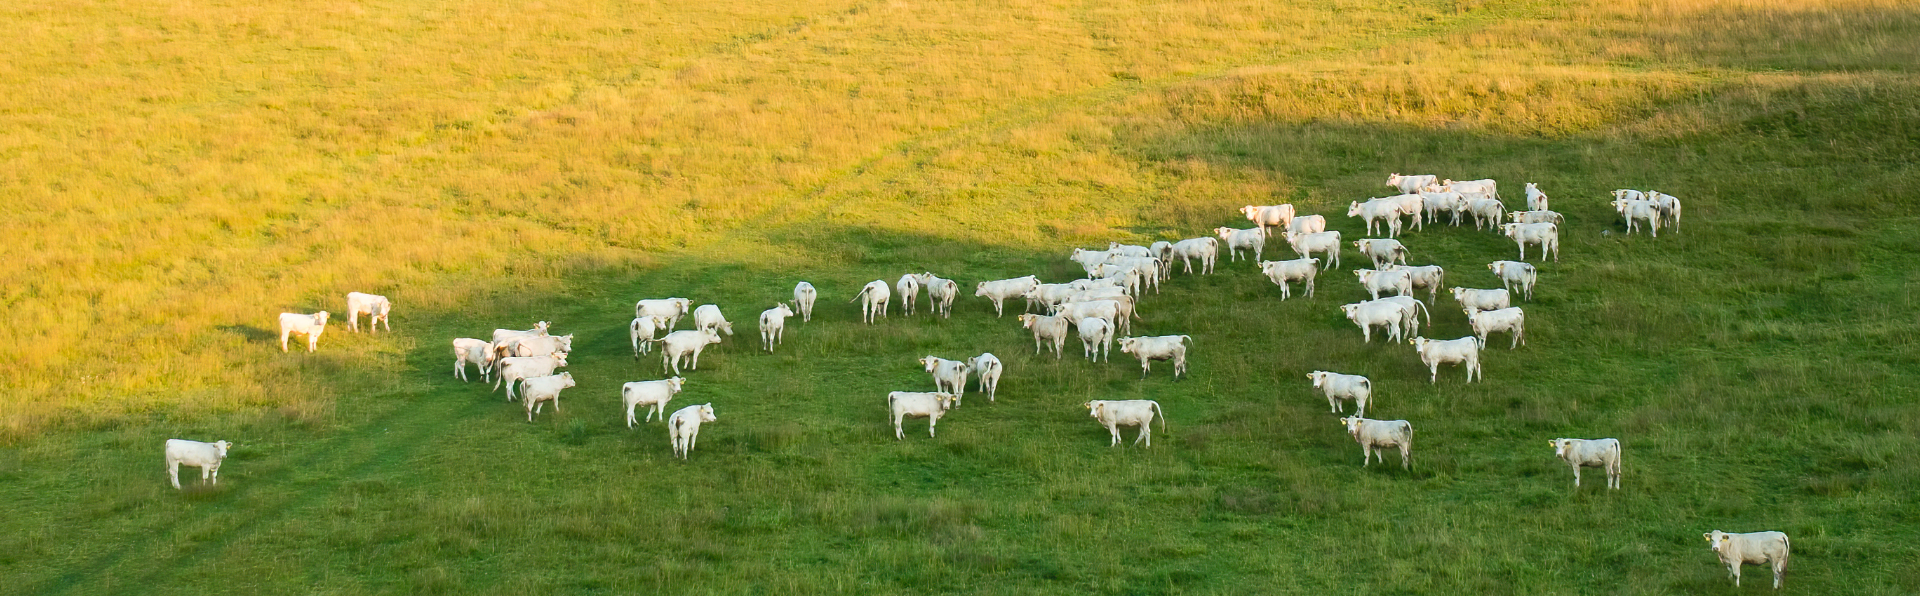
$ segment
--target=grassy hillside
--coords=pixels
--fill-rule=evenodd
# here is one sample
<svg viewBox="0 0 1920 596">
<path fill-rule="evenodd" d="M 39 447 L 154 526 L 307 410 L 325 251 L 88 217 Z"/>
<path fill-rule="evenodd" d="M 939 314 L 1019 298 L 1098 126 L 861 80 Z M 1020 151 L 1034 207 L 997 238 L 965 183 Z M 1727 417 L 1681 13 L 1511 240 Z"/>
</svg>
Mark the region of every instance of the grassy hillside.
<svg viewBox="0 0 1920 596">
<path fill-rule="evenodd" d="M 0 340 L 0 497 L 15 505 L 0 530 L 0 593 L 1363 593 L 1692 594 L 1734 591 L 1699 533 L 1772 529 L 1793 535 L 1792 594 L 1920 593 L 1920 465 L 1920 352 L 1914 345 L 1920 122 L 1920 10 L 1874 0 L 1345 2 L 561 3 L 60 3 L 29 0 L 0 7 L 11 26 L 0 49 L 0 249 Z M 1288 201 L 1357 239 L 1346 202 L 1383 194 L 1388 171 L 1498 179 L 1515 205 L 1521 182 L 1538 181 L 1568 218 L 1563 261 L 1544 265 L 1525 349 L 1488 353 L 1485 384 L 1447 368 L 1433 385 L 1407 346 L 1363 345 L 1335 305 L 1365 297 L 1344 269 L 1327 273 L 1315 298 L 1286 300 L 1245 261 L 1173 281 L 1142 303 L 1141 333 L 1194 336 L 1192 374 L 1032 355 L 1029 335 L 964 295 L 950 320 L 894 316 L 869 328 L 846 301 L 865 281 L 929 269 L 963 283 L 1035 273 L 1053 282 L 1077 277 L 1071 247 L 1192 237 L 1239 221 L 1239 205 Z M 624 428 L 619 384 L 659 377 L 658 359 L 631 360 L 624 331 L 634 299 L 665 295 L 721 304 L 742 334 L 708 352 L 672 408 L 712 401 L 718 413 L 689 462 L 670 459 L 663 425 Z M 527 424 L 518 405 L 450 378 L 448 340 L 544 319 L 579 337 L 563 409 Z M 987 351 L 1008 362 L 997 404 L 974 394 L 930 437 L 891 438 L 883 394 L 930 386 L 914 359 Z M 1370 375 L 1378 416 L 1416 426 L 1415 469 L 1367 468 L 1303 375 L 1317 368 Z M 394 335 L 360 336 L 332 326 L 316 354 L 278 352 L 275 313 L 342 308 L 354 289 L 395 298 Z M 1454 227 L 1407 234 L 1416 262 L 1447 266 L 1450 286 L 1493 287 L 1483 263 L 1515 256 L 1505 238 Z M 1624 490 L 1575 489 L 1544 438 L 1618 436 L 1626 446 Z M 1113 449 L 1079 404 L 1089 399 L 1158 399 L 1172 420 L 1152 449 Z M 218 488 L 167 488 L 158 445 L 171 436 L 238 442 Z M 1658 188 L 1688 201 L 1679 233 L 1624 238 L 1605 202 L 1612 188 Z M 754 352 L 753 318 L 804 278 L 823 292 L 814 322 L 794 322 L 778 355 Z M 1465 335 L 1464 317 L 1443 297 L 1430 337 Z M 1749 566 L 1744 593 L 1766 591 L 1766 572 Z"/>
</svg>

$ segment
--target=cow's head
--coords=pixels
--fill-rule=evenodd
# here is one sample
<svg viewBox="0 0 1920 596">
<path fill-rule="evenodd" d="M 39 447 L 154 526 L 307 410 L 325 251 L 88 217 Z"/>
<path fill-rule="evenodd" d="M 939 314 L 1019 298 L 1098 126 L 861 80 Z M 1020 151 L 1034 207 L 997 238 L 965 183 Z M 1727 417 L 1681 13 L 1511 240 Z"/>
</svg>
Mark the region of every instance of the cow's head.
<svg viewBox="0 0 1920 596">
<path fill-rule="evenodd" d="M 939 407 L 943 411 L 951 409 L 958 400 L 958 397 L 951 393 L 939 392 L 934 394 Z"/>
<path fill-rule="evenodd" d="M 722 343 L 722 337 L 712 329 L 709 329 L 703 332 L 707 345 Z"/>
<path fill-rule="evenodd" d="M 1348 319 L 1353 319 L 1360 304 L 1357 303 L 1353 304 L 1344 304 L 1340 306 Z"/>
<path fill-rule="evenodd" d="M 1365 419 L 1358 416 L 1350 416 L 1339 419 L 1342 426 L 1346 428 L 1350 435 L 1357 436 L 1361 421 Z"/>
<path fill-rule="evenodd" d="M 330 313 L 326 311 L 321 311 L 313 314 L 313 319 L 316 325 L 323 326 L 327 323 Z"/>
<path fill-rule="evenodd" d="M 1138 347 L 1140 343 L 1140 338 L 1136 337 L 1123 337 L 1115 339 L 1123 353 L 1133 353 Z"/>
<path fill-rule="evenodd" d="M 1322 387 L 1323 380 L 1328 373 L 1325 371 L 1314 371 L 1306 375 L 1312 382 L 1313 387 L 1318 388 Z"/>
<path fill-rule="evenodd" d="M 1570 440 L 1563 438 L 1557 438 L 1550 441 L 1550 444 L 1554 447 L 1556 457 L 1564 458 L 1566 454 L 1566 450 L 1570 445 Z"/>
<path fill-rule="evenodd" d="M 548 355 L 555 360 L 557 366 L 567 366 L 567 360 L 568 352 L 562 351 L 553 351 Z"/>
<path fill-rule="evenodd" d="M 666 384 L 669 388 L 671 394 L 676 394 L 682 390 L 685 379 L 682 377 L 672 377 L 666 380 Z"/>
<path fill-rule="evenodd" d="M 1432 340 L 1420 336 L 1416 336 L 1409 339 L 1408 343 L 1416 347 L 1416 351 L 1424 351 L 1424 349 Z"/>
<path fill-rule="evenodd" d="M 216 447 L 218 451 L 218 457 L 224 459 L 228 454 L 229 450 L 231 447 L 231 443 L 224 440 L 213 442 L 212 445 Z"/>
<path fill-rule="evenodd" d="M 571 388 L 576 386 L 573 378 L 570 372 L 566 372 L 564 373 L 560 373 L 561 381 L 561 388 Z"/>
<path fill-rule="evenodd" d="M 534 326 L 533 330 L 540 335 L 547 335 L 547 332 L 550 327 L 551 323 L 547 321 L 538 321 Z"/>
<path fill-rule="evenodd" d="M 1021 322 L 1023 328 L 1032 329 L 1039 316 L 1030 313 L 1018 315 L 1017 319 Z"/>
<path fill-rule="evenodd" d="M 1393 173 L 1389 175 L 1386 184 L 1388 186 L 1397 186 L 1403 177 L 1397 173 Z"/>
<path fill-rule="evenodd" d="M 698 411 L 701 422 L 713 422 L 717 420 L 711 402 L 702 405 Z"/>
<path fill-rule="evenodd" d="M 1360 203 L 1357 201 L 1352 201 L 1346 216 L 1352 217 L 1360 215 Z"/>
<path fill-rule="evenodd" d="M 925 372 L 934 372 L 938 365 L 939 359 L 934 356 L 930 355 L 917 360 L 919 363 L 923 365 Z"/>
<path fill-rule="evenodd" d="M 1722 552 L 1724 548 L 1730 544 L 1731 536 L 1723 531 L 1717 530 L 1708 533 L 1704 533 L 1703 536 L 1710 544 L 1712 549 L 1716 552 Z"/>
<path fill-rule="evenodd" d="M 1224 227 L 1218 227 L 1214 229 L 1215 234 L 1224 240 L 1233 233 L 1235 229 L 1222 226 Z"/>
<path fill-rule="evenodd" d="M 1093 400 L 1082 404 L 1089 409 L 1090 417 L 1099 418 L 1103 412 L 1106 401 L 1102 400 Z"/>
</svg>

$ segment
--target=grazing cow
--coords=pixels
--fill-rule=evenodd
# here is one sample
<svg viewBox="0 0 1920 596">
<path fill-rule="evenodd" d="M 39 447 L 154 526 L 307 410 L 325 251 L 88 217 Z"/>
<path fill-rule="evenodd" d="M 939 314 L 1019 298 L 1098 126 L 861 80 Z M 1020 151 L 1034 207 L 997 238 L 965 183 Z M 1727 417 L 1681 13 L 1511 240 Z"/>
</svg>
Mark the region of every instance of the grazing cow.
<svg viewBox="0 0 1920 596">
<path fill-rule="evenodd" d="M 1387 179 L 1386 186 L 1397 188 L 1402 193 L 1414 193 L 1425 187 L 1436 184 L 1437 176 L 1433 175 L 1401 175 L 1393 172 Z"/>
<path fill-rule="evenodd" d="M 954 396 L 954 405 L 958 407 L 963 399 L 968 377 L 971 371 L 967 364 L 963 361 L 948 360 L 929 355 L 918 360 L 924 369 L 932 376 L 936 386 L 935 391 L 950 393 Z"/>
<path fill-rule="evenodd" d="M 1357 415 L 1339 419 L 1349 433 L 1363 448 L 1363 467 L 1369 465 L 1376 455 L 1378 460 L 1384 464 L 1384 455 L 1388 448 L 1398 448 L 1402 457 L 1403 469 L 1410 469 L 1410 452 L 1413 431 L 1409 422 L 1402 420 L 1371 420 Z"/>
<path fill-rule="evenodd" d="M 630 338 L 634 357 L 637 361 L 640 356 L 651 351 L 651 342 L 645 340 L 652 340 L 662 331 L 666 330 L 668 326 L 668 319 L 658 316 L 636 317 L 630 324 Z"/>
<path fill-rule="evenodd" d="M 1602 467 L 1608 475 L 1608 489 L 1618 489 L 1621 473 L 1621 448 L 1618 440 L 1611 438 L 1589 440 L 1585 439 L 1556 438 L 1550 441 L 1555 451 L 1555 455 L 1570 465 L 1574 472 L 1576 488 L 1580 487 L 1581 467 Z"/>
<path fill-rule="evenodd" d="M 1646 222 L 1652 236 L 1657 238 L 1662 216 L 1657 203 L 1645 200 L 1634 201 L 1630 200 L 1617 200 L 1612 203 L 1617 211 L 1626 222 L 1629 236 L 1639 228 L 1638 223 L 1642 221 Z"/>
<path fill-rule="evenodd" d="M 803 320 L 803 323 L 810 322 L 812 312 L 817 296 L 817 292 L 813 285 L 808 282 L 800 281 L 794 289 L 794 304 Z"/>
<path fill-rule="evenodd" d="M 1313 371 L 1307 375 L 1315 388 L 1322 390 L 1328 400 L 1331 413 L 1343 413 L 1342 402 L 1348 400 L 1356 402 L 1356 416 L 1363 416 L 1371 398 L 1371 383 L 1368 377 L 1323 371 Z"/>
<path fill-rule="evenodd" d="M 1003 316 L 1003 303 L 1008 298 L 1021 296 L 1040 284 L 1037 277 L 1029 275 L 1024 277 L 991 281 L 977 283 L 975 297 L 987 297 L 992 303 L 996 312 L 996 316 Z"/>
<path fill-rule="evenodd" d="M 1564 225 L 1564 218 L 1562 214 L 1548 210 L 1533 210 L 1531 211 L 1514 211 L 1507 214 L 1508 218 L 1514 223 L 1532 224 L 1537 223 L 1552 223 L 1558 225 Z"/>
<path fill-rule="evenodd" d="M 1118 342 L 1123 353 L 1133 354 L 1141 363 L 1143 372 L 1142 376 L 1144 380 L 1150 372 L 1151 361 L 1172 360 L 1176 379 L 1186 374 L 1186 357 L 1188 349 L 1185 342 L 1190 341 L 1190 337 L 1185 335 L 1171 335 L 1152 337 L 1128 337 L 1118 338 Z"/>
<path fill-rule="evenodd" d="M 1543 192 L 1539 190 L 1536 183 L 1528 182 L 1525 185 L 1526 203 L 1529 211 L 1542 211 L 1550 209 L 1548 196 Z"/>
<path fill-rule="evenodd" d="M 951 318 L 951 307 L 957 296 L 957 283 L 952 280 L 940 278 L 931 272 L 925 272 L 916 276 L 917 281 L 928 293 L 930 312 L 945 318 Z"/>
<path fill-rule="evenodd" d="M 1680 201 L 1677 197 L 1656 191 L 1648 191 L 1645 196 L 1648 200 L 1653 202 L 1661 215 L 1666 221 L 1663 225 L 1670 227 L 1676 232 L 1682 213 L 1682 207 Z"/>
<path fill-rule="evenodd" d="M 1559 230 L 1557 225 L 1552 223 L 1508 223 L 1501 226 L 1503 234 L 1515 241 L 1519 247 L 1521 261 L 1525 259 L 1525 247 L 1530 244 L 1540 245 L 1543 261 L 1547 256 L 1548 252 L 1552 251 L 1554 261 L 1558 262 L 1559 250 Z"/>
<path fill-rule="evenodd" d="M 1294 233 L 1309 234 L 1322 232 L 1326 231 L 1327 220 L 1323 215 L 1314 214 L 1295 217 L 1281 234 L 1283 239 L 1288 235 Z"/>
<path fill-rule="evenodd" d="M 989 397 L 990 402 L 994 401 L 998 382 L 1003 371 L 1003 364 L 997 357 L 990 353 L 983 353 L 979 356 L 967 359 L 966 364 L 968 368 L 974 371 L 979 381 L 980 390 L 986 393 Z"/>
<path fill-rule="evenodd" d="M 1497 199 L 1480 197 L 1468 197 L 1465 202 L 1465 209 L 1472 217 L 1476 225 L 1476 230 L 1487 229 L 1497 230 L 1504 218 L 1507 211 L 1503 203 Z"/>
<path fill-rule="evenodd" d="M 1427 219 L 1437 221 L 1438 213 L 1447 213 L 1451 215 L 1451 225 L 1460 226 L 1460 212 L 1465 209 L 1465 197 L 1460 193 L 1451 191 L 1433 192 L 1420 191 Z"/>
<path fill-rule="evenodd" d="M 1183 240 L 1174 244 L 1173 251 L 1173 256 L 1182 260 L 1184 271 L 1189 274 L 1193 273 L 1191 259 L 1200 259 L 1202 266 L 1202 275 L 1211 273 L 1217 260 L 1218 246 L 1218 239 L 1210 238 L 1195 238 Z"/>
<path fill-rule="evenodd" d="M 517 400 L 514 389 L 516 382 L 529 378 L 552 375 L 557 368 L 568 366 L 565 352 L 554 352 L 544 356 L 510 357 L 497 360 L 494 389 L 498 390 L 503 383 L 506 387 L 506 396 L 509 401 Z"/>
<path fill-rule="evenodd" d="M 1290 203 L 1270 206 L 1244 206 L 1241 210 L 1242 214 L 1264 232 L 1266 227 L 1277 227 L 1285 229 L 1295 217 L 1295 209 Z"/>
<path fill-rule="evenodd" d="M 1516 285 L 1520 288 L 1525 299 L 1531 301 L 1533 297 L 1533 291 L 1537 281 L 1537 269 L 1529 263 L 1513 261 L 1496 261 L 1488 265 L 1490 271 L 1502 279 L 1505 288 L 1511 291 Z"/>
<path fill-rule="evenodd" d="M 1327 258 L 1323 261 L 1323 269 L 1340 265 L 1341 236 L 1339 230 L 1313 233 L 1298 233 L 1290 232 L 1285 238 L 1294 252 L 1300 257 L 1312 257 L 1315 252 L 1321 253 Z"/>
<path fill-rule="evenodd" d="M 472 363 L 482 373 L 483 381 L 489 381 L 495 356 L 490 343 L 482 340 L 470 338 L 458 338 L 452 341 L 455 359 L 454 368 L 454 376 L 465 382 L 471 382 L 466 373 L 467 363 Z"/>
<path fill-rule="evenodd" d="M 574 337 L 571 333 L 563 336 L 540 336 L 512 338 L 505 341 L 495 343 L 496 358 L 501 358 L 513 356 L 532 356 L 557 352 L 572 352 L 571 343 Z"/>
<path fill-rule="evenodd" d="M 515 338 L 533 336 L 547 336 L 551 323 L 546 321 L 538 321 L 532 330 L 523 330 L 495 329 L 492 335 L 491 343 L 497 346 Z"/>
<path fill-rule="evenodd" d="M 1510 304 L 1510 292 L 1505 289 L 1475 289 L 1460 287 L 1453 287 L 1450 291 L 1455 300 L 1467 311 L 1494 310 L 1509 308 Z"/>
<path fill-rule="evenodd" d="M 1428 288 L 1429 294 L 1428 304 L 1437 299 L 1437 290 L 1444 285 L 1444 269 L 1436 265 L 1410 267 L 1389 265 L 1386 269 L 1391 270 L 1406 271 L 1409 276 L 1411 288 L 1415 290 Z"/>
<path fill-rule="evenodd" d="M 626 414 L 626 424 L 631 429 L 636 423 L 635 406 L 648 406 L 648 412 L 645 421 L 649 422 L 658 414 L 663 421 L 667 418 L 663 407 L 682 390 L 685 378 L 680 377 L 673 377 L 662 380 L 630 382 L 623 384 L 621 392 Z"/>
<path fill-rule="evenodd" d="M 1447 189 L 1465 194 L 1479 194 L 1498 199 L 1497 183 L 1492 179 L 1485 179 L 1469 181 L 1455 181 L 1447 179 L 1442 181 L 1441 185 Z"/>
<path fill-rule="evenodd" d="M 1777 590 L 1781 587 L 1790 553 L 1790 540 L 1786 534 L 1775 531 L 1733 534 L 1715 530 L 1703 535 L 1728 570 L 1737 587 L 1740 587 L 1741 567 L 1746 564 L 1764 565 L 1771 562 L 1774 579 L 1773 587 Z"/>
<path fill-rule="evenodd" d="M 1388 341 L 1397 342 L 1402 336 L 1402 329 L 1406 323 L 1404 310 L 1396 304 L 1371 301 L 1359 303 L 1346 304 L 1341 306 L 1346 318 L 1362 328 L 1364 341 L 1370 343 L 1371 329 L 1376 326 L 1386 327 Z"/>
<path fill-rule="evenodd" d="M 1384 223 L 1391 237 L 1396 237 L 1400 231 L 1401 224 L 1399 218 L 1403 214 L 1399 201 L 1380 199 L 1370 199 L 1364 202 L 1351 202 L 1346 216 L 1363 218 L 1367 226 L 1366 233 L 1373 235 L 1376 231 L 1376 225 Z"/>
<path fill-rule="evenodd" d="M 719 307 L 713 304 L 704 304 L 693 311 L 695 330 L 706 331 L 712 331 L 717 330 L 722 331 L 729 336 L 733 335 L 731 323 L 727 321 Z"/>
<path fill-rule="evenodd" d="M 544 407 L 544 402 L 551 401 L 555 406 L 557 413 L 560 409 L 558 399 L 562 389 L 574 387 L 575 383 L 570 372 L 525 379 L 522 383 L 522 399 L 527 415 L 528 422 L 532 423 L 534 416 Z"/>
<path fill-rule="evenodd" d="M 1023 314 L 1018 317 L 1024 327 L 1032 332 L 1036 347 L 1036 355 L 1040 354 L 1043 340 L 1050 341 L 1056 354 L 1056 359 L 1060 360 L 1068 333 L 1069 319 L 1063 316 L 1052 316 L 1029 314 Z"/>
<path fill-rule="evenodd" d="M 1099 361 L 1104 346 L 1107 356 L 1107 361 L 1110 362 L 1111 343 L 1114 337 L 1114 329 L 1106 320 L 1096 317 L 1087 317 L 1079 320 L 1077 325 L 1079 336 L 1083 344 L 1083 355 L 1090 358 L 1094 363 Z"/>
<path fill-rule="evenodd" d="M 217 484 L 218 471 L 232 444 L 224 440 L 211 443 L 179 439 L 168 439 L 165 444 L 165 460 L 173 489 L 181 489 L 178 477 L 179 467 L 183 465 L 201 468 L 201 479 L 203 484 Z"/>
<path fill-rule="evenodd" d="M 896 282 L 895 287 L 901 298 L 903 316 L 912 316 L 920 289 L 919 279 L 913 274 L 905 274 Z"/>
<path fill-rule="evenodd" d="M 1629 189 L 1618 189 L 1611 192 L 1611 195 L 1617 200 L 1644 200 L 1646 195 L 1642 191 Z"/>
<path fill-rule="evenodd" d="M 885 318 L 890 297 L 888 285 L 882 280 L 875 280 L 865 285 L 849 302 L 861 301 L 862 307 L 863 322 L 873 324 L 876 318 Z M 996 300 L 996 309 L 999 304 Z"/>
<path fill-rule="evenodd" d="M 904 440 L 903 423 L 904 419 L 910 417 L 929 417 L 929 436 L 934 438 L 937 421 L 957 403 L 957 398 L 950 393 L 938 392 L 909 392 L 895 391 L 889 393 L 887 398 L 890 419 L 895 429 L 897 440 Z"/>
<path fill-rule="evenodd" d="M 1116 256 L 1147 257 L 1155 256 L 1153 252 L 1149 247 L 1136 245 L 1129 245 L 1116 242 L 1110 242 L 1107 252 Z"/>
<path fill-rule="evenodd" d="M 283 313 L 278 316 L 281 330 L 281 341 L 283 353 L 288 351 L 288 339 L 293 334 L 301 334 L 307 337 L 309 352 L 317 350 L 317 343 L 325 328 L 329 315 L 328 311 L 321 311 L 310 315 L 291 313 Z"/>
<path fill-rule="evenodd" d="M 1480 340 L 1472 335 L 1452 340 L 1435 340 L 1416 336 L 1408 341 L 1415 347 L 1422 362 L 1430 367 L 1430 383 L 1437 383 L 1437 369 L 1442 364 L 1462 364 L 1466 369 L 1468 383 L 1472 382 L 1477 374 L 1483 382 L 1485 377 L 1479 364 Z"/>
<path fill-rule="evenodd" d="M 1111 436 L 1110 447 L 1118 445 L 1121 441 L 1118 426 L 1137 426 L 1141 429 L 1133 444 L 1138 446 L 1144 439 L 1147 448 L 1151 448 L 1151 423 L 1157 415 L 1160 420 L 1163 432 L 1167 431 L 1164 412 L 1157 402 L 1150 400 L 1093 400 L 1083 404 L 1089 409 L 1091 417 L 1097 420 L 1109 430 Z"/>
<path fill-rule="evenodd" d="M 1264 247 L 1266 236 L 1263 228 L 1239 229 L 1224 227 L 1218 227 L 1214 231 L 1228 246 L 1230 254 L 1230 259 L 1234 261 L 1240 260 L 1240 254 L 1243 250 L 1251 252 L 1255 261 L 1259 260 Z"/>
<path fill-rule="evenodd" d="M 680 319 L 690 313 L 693 307 L 689 298 L 644 299 L 637 301 L 636 306 L 635 317 L 656 316 L 665 317 L 668 321 L 668 331 L 675 330 Z"/>
<path fill-rule="evenodd" d="M 1355 269 L 1354 272 L 1363 289 L 1369 293 L 1372 299 L 1378 300 L 1383 291 L 1390 291 L 1400 296 L 1406 296 L 1412 294 L 1411 276 L 1406 270 L 1383 270 Z"/>
<path fill-rule="evenodd" d="M 703 423 L 717 421 L 712 404 L 710 403 L 682 408 L 668 418 L 668 424 L 670 440 L 675 455 L 685 460 L 696 445 L 698 433 Z"/>
<path fill-rule="evenodd" d="M 784 322 L 787 318 L 795 315 L 794 311 L 788 304 L 780 303 L 774 307 L 763 311 L 759 318 L 759 328 L 765 350 L 772 354 L 776 343 L 783 343 Z"/>
<path fill-rule="evenodd" d="M 1411 337 L 1418 333 L 1421 316 L 1425 317 L 1428 327 L 1431 327 L 1431 314 L 1424 303 L 1411 296 L 1392 296 L 1368 301 L 1361 304 L 1388 304 L 1396 306 L 1402 310 L 1402 314 L 1404 330 L 1400 337 Z"/>
<path fill-rule="evenodd" d="M 1505 331 L 1511 334 L 1510 350 L 1524 343 L 1524 313 L 1520 308 L 1511 307 L 1502 309 L 1479 311 L 1465 308 L 1471 329 L 1479 341 L 1480 347 L 1484 350 L 1489 333 Z"/>
<path fill-rule="evenodd" d="M 663 365 L 663 374 L 667 374 L 670 367 L 672 375 L 681 375 L 681 362 L 689 362 L 691 370 L 697 370 L 698 358 L 706 346 L 721 343 L 721 336 L 710 331 L 685 330 L 672 332 L 660 339 L 650 341 L 662 343 Z"/>
<path fill-rule="evenodd" d="M 1319 258 L 1302 258 L 1285 261 L 1263 261 L 1259 263 L 1262 273 L 1271 281 L 1280 287 L 1283 300 L 1289 299 L 1291 290 L 1287 282 L 1296 281 L 1303 282 L 1305 297 L 1312 298 L 1317 274 L 1319 270 Z"/>
<path fill-rule="evenodd" d="M 1070 321 L 1078 321 L 1083 318 L 1096 317 L 1104 319 L 1114 328 L 1124 331 L 1130 329 L 1129 312 L 1122 307 L 1123 300 L 1109 299 L 1081 302 L 1069 302 L 1054 306 L 1050 314 L 1061 316 Z M 1131 301 L 1124 301 L 1130 306 Z"/>
<path fill-rule="evenodd" d="M 389 315 L 392 305 L 390 300 L 386 296 L 375 295 L 358 292 L 350 292 L 347 296 L 350 328 L 353 332 L 358 332 L 357 320 L 360 314 L 368 314 L 370 321 L 369 332 L 377 332 L 381 324 L 385 323 L 387 331 L 391 331 Z"/>
</svg>

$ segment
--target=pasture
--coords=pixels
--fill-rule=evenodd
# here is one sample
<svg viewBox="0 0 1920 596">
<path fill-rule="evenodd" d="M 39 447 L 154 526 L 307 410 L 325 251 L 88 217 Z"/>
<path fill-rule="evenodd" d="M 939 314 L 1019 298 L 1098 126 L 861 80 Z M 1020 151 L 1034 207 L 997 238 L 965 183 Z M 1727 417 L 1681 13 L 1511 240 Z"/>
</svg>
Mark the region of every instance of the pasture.
<svg viewBox="0 0 1920 596">
<path fill-rule="evenodd" d="M 0 58 L 0 344 L 0 500 L 0 594 L 1167 593 L 1703 594 L 1768 592 L 1757 566 L 1735 590 L 1700 533 L 1780 530 L 1794 537 L 1786 594 L 1920 593 L 1920 349 L 1915 348 L 1920 158 L 1920 9 L 1887 0 L 1514 0 L 1102 2 L 416 2 L 17 2 L 6 3 Z M 1124 353 L 1110 364 L 1033 356 L 1029 334 L 971 293 L 974 282 L 1035 274 L 1052 283 L 1080 277 L 1071 249 L 1202 236 L 1217 225 L 1244 227 L 1240 205 L 1288 202 L 1359 239 L 1347 202 L 1386 194 L 1388 172 L 1498 179 L 1509 207 L 1536 181 L 1566 217 L 1561 263 L 1543 263 L 1524 348 L 1491 340 L 1482 383 L 1446 367 L 1433 385 L 1408 345 L 1365 344 L 1336 307 L 1366 298 L 1349 272 L 1365 260 L 1349 247 L 1312 297 L 1287 300 L 1245 260 L 1173 279 L 1141 301 L 1137 334 L 1193 336 L 1189 379 L 1160 362 L 1147 379 Z M 624 427 L 619 384 L 660 377 L 658 357 L 634 361 L 625 336 L 635 299 L 671 296 L 722 306 L 738 334 L 707 351 L 668 410 L 712 401 L 717 413 L 689 461 L 671 458 L 663 424 Z M 518 404 L 451 377 L 449 341 L 542 320 L 578 337 L 562 407 L 527 423 Z M 972 392 L 929 439 L 921 419 L 897 442 L 884 418 L 888 390 L 932 390 L 918 357 L 966 358 L 986 350 L 1007 363 L 996 404 Z M 1305 378 L 1313 369 L 1365 374 L 1376 383 L 1368 416 L 1414 424 L 1413 470 L 1358 464 L 1358 448 Z M 867 327 L 847 300 L 865 282 L 927 270 L 961 283 L 952 319 L 892 316 Z M 1497 287 L 1484 263 L 1517 255 L 1496 233 L 1431 226 L 1402 236 L 1416 264 L 1443 264 L 1449 286 Z M 1156 399 L 1171 419 L 1150 448 L 1114 447 L 1080 404 L 1090 399 Z M 1679 233 L 1626 236 L 1607 203 L 1614 188 L 1660 189 L 1688 201 Z M 1621 438 L 1623 489 L 1579 488 L 1546 439 Z M 217 486 L 168 487 L 160 447 L 170 437 L 235 443 Z M 757 352 L 753 319 L 805 279 L 821 290 L 813 322 L 792 319 L 776 355 Z M 278 351 L 275 314 L 334 310 L 317 354 Z M 393 297 L 392 335 L 348 333 L 342 297 L 351 290 Z M 1429 338 L 1466 335 L 1465 318 L 1443 294 Z"/>
</svg>

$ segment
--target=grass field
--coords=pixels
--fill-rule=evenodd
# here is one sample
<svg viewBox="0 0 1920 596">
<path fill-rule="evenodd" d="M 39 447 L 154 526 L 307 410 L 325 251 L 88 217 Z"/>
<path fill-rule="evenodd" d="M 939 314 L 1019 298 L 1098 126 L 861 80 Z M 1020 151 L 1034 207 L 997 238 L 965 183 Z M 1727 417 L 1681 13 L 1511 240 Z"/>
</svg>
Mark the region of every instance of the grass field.
<svg viewBox="0 0 1920 596">
<path fill-rule="evenodd" d="M 88 2 L 21 0 L 0 7 L 0 214 L 0 472 L 0 594 L 749 593 L 1690 594 L 1769 591 L 1759 566 L 1736 591 L 1699 535 L 1708 530 L 1789 532 L 1795 549 L 1785 594 L 1920 594 L 1920 347 L 1919 198 L 1920 8 L 1889 0 L 1579 0 L 790 2 Z M 1242 222 L 1238 206 L 1288 201 L 1357 239 L 1347 201 L 1386 194 L 1387 172 L 1499 179 L 1511 207 L 1523 182 L 1538 182 L 1568 219 L 1561 263 L 1544 263 L 1524 349 L 1489 351 L 1484 384 L 1446 368 L 1432 385 L 1408 346 L 1365 345 L 1335 306 L 1366 297 L 1345 270 L 1328 271 L 1315 298 L 1286 300 L 1245 261 L 1173 280 L 1141 303 L 1140 333 L 1193 336 L 1191 378 L 1139 377 L 1137 364 L 1032 356 L 1030 336 L 967 291 L 977 281 L 1034 274 L 1053 282 L 1079 276 L 1070 248 L 1189 237 Z M 718 412 L 689 462 L 671 459 L 663 425 L 624 427 L 619 384 L 660 377 L 657 359 L 631 360 L 624 331 L 635 299 L 668 295 L 722 305 L 741 334 L 707 352 L 670 409 L 711 401 Z M 528 424 L 517 404 L 451 378 L 449 340 L 545 319 L 578 338 L 563 408 Z M 1007 361 L 997 404 L 972 394 L 937 436 L 890 437 L 884 393 L 932 387 L 914 359 L 985 352 Z M 1371 417 L 1412 421 L 1415 468 L 1352 466 L 1359 452 L 1303 376 L 1316 368 L 1369 375 L 1377 386 Z M 963 285 L 952 320 L 898 314 L 868 328 L 846 300 L 866 281 L 930 269 Z M 1494 287 L 1483 263 L 1514 257 L 1513 244 L 1494 234 L 1432 227 L 1403 236 L 1416 262 L 1447 266 L 1449 286 Z M 1574 488 L 1544 439 L 1619 436 L 1625 447 L 1624 489 Z M 1079 404 L 1089 399 L 1158 399 L 1172 420 L 1151 449 L 1115 448 Z M 1624 238 L 1606 202 L 1613 188 L 1658 188 L 1688 202 L 1680 232 Z M 217 488 L 168 488 L 159 449 L 171 437 L 237 442 Z M 819 312 L 773 356 L 754 351 L 753 318 L 804 279 L 821 288 Z M 318 354 L 278 352 L 276 313 L 335 311 Z M 394 335 L 347 333 L 342 295 L 357 289 L 394 298 Z M 1442 297 L 1430 337 L 1464 336 L 1464 317 Z"/>
</svg>

